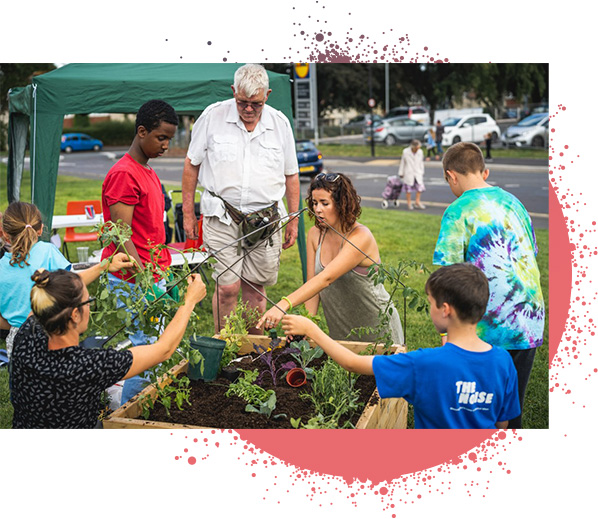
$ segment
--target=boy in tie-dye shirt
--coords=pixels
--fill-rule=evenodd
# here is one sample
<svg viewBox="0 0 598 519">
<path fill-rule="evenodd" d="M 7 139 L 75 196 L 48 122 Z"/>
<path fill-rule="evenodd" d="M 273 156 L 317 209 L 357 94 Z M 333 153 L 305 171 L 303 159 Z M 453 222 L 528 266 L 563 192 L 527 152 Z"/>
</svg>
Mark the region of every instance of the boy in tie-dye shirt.
<svg viewBox="0 0 598 519">
<path fill-rule="evenodd" d="M 545 314 L 539 271 L 536 260 L 537 247 L 531 219 L 525 208 L 515 196 L 499 188 L 486 183 L 489 173 L 486 168 L 481 150 L 476 144 L 463 142 L 452 146 L 443 157 L 443 167 L 445 178 L 457 200 L 448 207 L 444 214 L 433 260 L 434 264 L 443 265 L 465 262 L 473 263 L 485 273 L 489 280 L 490 294 L 486 313 L 478 326 L 478 335 L 486 342 L 509 351 L 518 373 L 520 403 L 522 408 L 526 388 L 535 355 L 536 348 L 542 344 Z M 509 422 L 509 428 L 521 428 L 520 416 Z"/>
</svg>

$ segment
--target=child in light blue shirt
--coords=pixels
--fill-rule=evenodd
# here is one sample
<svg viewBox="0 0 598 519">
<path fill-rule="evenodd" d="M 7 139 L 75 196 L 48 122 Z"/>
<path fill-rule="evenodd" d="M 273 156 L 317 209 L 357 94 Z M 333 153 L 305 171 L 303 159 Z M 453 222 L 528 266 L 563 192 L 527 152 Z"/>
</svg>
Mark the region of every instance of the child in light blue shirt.
<svg viewBox="0 0 598 519">
<path fill-rule="evenodd" d="M 8 358 L 10 358 L 14 336 L 19 328 L 24 323 L 31 311 L 30 294 L 33 284 L 31 277 L 36 270 L 41 269 L 52 271 L 60 269 L 70 270 L 71 264 L 53 244 L 39 241 L 43 228 L 41 213 L 35 205 L 22 202 L 12 202 L 2 216 L 2 232 L 4 241 L 10 245 L 10 253 L 6 253 L 0 260 L 0 315 L 11 327 L 6 342 Z M 124 253 L 114 255 L 111 262 L 106 261 L 93 266 L 88 269 L 77 272 L 81 277 L 83 282 L 88 285 L 96 279 L 106 267 L 112 272 L 133 266 Z"/>
</svg>

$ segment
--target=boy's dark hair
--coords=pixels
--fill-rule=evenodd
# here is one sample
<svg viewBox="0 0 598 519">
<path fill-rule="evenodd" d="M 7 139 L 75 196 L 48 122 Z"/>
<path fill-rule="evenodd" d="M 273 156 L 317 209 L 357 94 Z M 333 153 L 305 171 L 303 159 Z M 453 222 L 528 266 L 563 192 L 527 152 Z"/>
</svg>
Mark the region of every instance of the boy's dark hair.
<svg viewBox="0 0 598 519">
<path fill-rule="evenodd" d="M 451 146 L 444 155 L 442 163 L 444 173 L 448 170 L 464 175 L 471 173 L 476 173 L 485 171 L 486 167 L 483 155 L 481 150 L 476 144 L 469 142 L 461 142 Z"/>
<path fill-rule="evenodd" d="M 160 100 L 150 100 L 142 105 L 138 111 L 136 117 L 136 123 L 135 130 L 137 131 L 140 126 L 142 126 L 149 132 L 157 128 L 161 122 L 166 122 L 178 126 L 178 117 L 173 107 L 164 101 Z"/>
<path fill-rule="evenodd" d="M 445 302 L 454 307 L 460 320 L 464 322 L 475 323 L 479 322 L 485 313 L 489 297 L 489 289 L 487 277 L 479 268 L 470 263 L 460 263 L 441 267 L 430 275 L 425 286 L 426 293 L 433 297 L 438 308 Z"/>
</svg>

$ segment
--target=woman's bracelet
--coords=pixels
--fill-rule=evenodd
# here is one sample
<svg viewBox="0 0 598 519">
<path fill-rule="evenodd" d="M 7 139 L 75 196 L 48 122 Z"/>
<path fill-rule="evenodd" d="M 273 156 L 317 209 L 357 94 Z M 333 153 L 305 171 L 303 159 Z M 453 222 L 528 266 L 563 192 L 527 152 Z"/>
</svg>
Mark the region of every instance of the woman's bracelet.
<svg viewBox="0 0 598 519">
<path fill-rule="evenodd" d="M 440 333 L 439 335 L 442 337 L 446 337 L 447 335 L 446 331 L 445 333 Z"/>
<path fill-rule="evenodd" d="M 280 299 L 286 301 L 288 303 L 289 307 L 287 311 L 290 312 L 292 310 L 293 306 L 291 302 L 288 297 L 284 296 Z"/>
</svg>

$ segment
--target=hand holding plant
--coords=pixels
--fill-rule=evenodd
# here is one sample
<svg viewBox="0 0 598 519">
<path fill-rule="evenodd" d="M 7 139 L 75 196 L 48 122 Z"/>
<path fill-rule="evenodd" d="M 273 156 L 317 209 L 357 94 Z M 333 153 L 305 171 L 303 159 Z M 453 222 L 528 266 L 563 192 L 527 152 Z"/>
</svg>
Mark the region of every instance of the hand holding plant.
<svg viewBox="0 0 598 519">
<path fill-rule="evenodd" d="M 136 267 L 137 265 L 135 261 L 124 253 L 120 252 L 113 255 L 110 260 L 107 258 L 101 262 L 103 267 L 107 265 L 107 270 L 111 273 L 116 272 L 123 269 L 131 269 Z"/>
<path fill-rule="evenodd" d="M 260 328 L 265 325 L 267 329 L 276 328 L 276 327 L 285 314 L 280 310 L 277 307 L 273 306 L 263 315 L 255 327 Z M 287 303 L 283 301 L 281 305 L 285 305 L 288 307 Z"/>
<path fill-rule="evenodd" d="M 317 325 L 313 321 L 306 317 L 302 316 L 287 314 L 282 318 L 282 329 L 287 336 L 302 335 L 312 336 L 314 331 L 319 329 Z"/>
<path fill-rule="evenodd" d="M 200 275 L 198 274 L 191 274 L 187 279 L 188 285 L 187 290 L 185 296 L 185 304 L 189 303 L 194 306 L 206 297 L 207 291 L 206 287 Z"/>
</svg>

